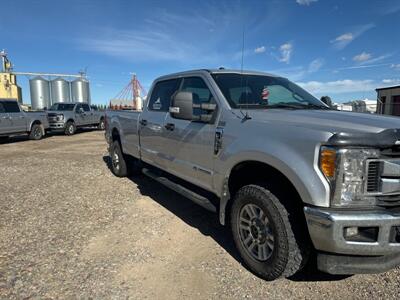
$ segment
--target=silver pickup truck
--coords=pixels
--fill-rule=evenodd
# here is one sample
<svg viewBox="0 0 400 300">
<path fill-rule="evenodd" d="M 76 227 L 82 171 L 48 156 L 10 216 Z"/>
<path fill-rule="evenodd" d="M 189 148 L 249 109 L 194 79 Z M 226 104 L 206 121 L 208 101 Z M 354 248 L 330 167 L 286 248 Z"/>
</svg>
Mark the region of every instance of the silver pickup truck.
<svg viewBox="0 0 400 300">
<path fill-rule="evenodd" d="M 0 139 L 4 140 L 5 139 L 12 135 L 28 134 L 30 139 L 37 140 L 41 139 L 45 134 L 49 127 L 46 112 L 27 112 L 23 111 L 17 101 L 15 100 L 0 99 Z"/>
<path fill-rule="evenodd" d="M 219 215 L 220 223 L 230 225 L 234 241 L 244 263 L 255 273 L 268 280 L 290 276 L 296 273 L 311 259 L 315 259 L 319 270 L 333 274 L 377 273 L 386 271 L 400 264 L 400 118 L 331 110 L 323 103 L 295 84 L 284 78 L 264 73 L 220 69 L 216 70 L 196 70 L 164 76 L 157 79 L 152 86 L 143 112 L 111 111 L 106 113 L 106 138 L 109 144 L 112 171 L 117 176 L 125 176 L 139 171 L 165 185 Z"/>
<path fill-rule="evenodd" d="M 92 127 L 94 126 L 101 130 L 104 130 L 105 126 L 104 112 L 96 110 L 87 103 L 57 103 L 53 104 L 48 112 L 48 117 L 51 131 L 63 131 L 67 135 L 71 135 L 75 134 L 77 128 L 84 127 Z"/>
</svg>

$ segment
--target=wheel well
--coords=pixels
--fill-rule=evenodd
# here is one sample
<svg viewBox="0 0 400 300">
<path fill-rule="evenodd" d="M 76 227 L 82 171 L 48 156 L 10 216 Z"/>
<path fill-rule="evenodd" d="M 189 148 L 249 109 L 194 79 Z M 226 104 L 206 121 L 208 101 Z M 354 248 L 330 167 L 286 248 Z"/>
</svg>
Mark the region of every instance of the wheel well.
<svg viewBox="0 0 400 300">
<path fill-rule="evenodd" d="M 35 125 L 42 125 L 42 123 L 38 120 L 34 120 L 36 121 L 33 121 L 31 125 L 31 129 L 32 131 L 32 127 Z"/>
<path fill-rule="evenodd" d="M 265 163 L 254 161 L 248 161 L 237 164 L 232 170 L 229 177 L 228 184 L 229 192 L 232 199 L 238 190 L 245 185 L 254 184 L 262 185 L 267 188 L 279 198 L 283 205 L 288 205 L 289 203 L 292 208 L 297 207 L 296 212 L 301 212 L 304 205 L 299 194 L 294 186 L 291 182 L 285 175 L 275 168 Z M 230 207 L 233 201 L 228 201 L 226 209 L 226 216 L 229 216 Z"/>
<path fill-rule="evenodd" d="M 70 122 L 74 123 L 76 122 L 72 119 L 68 119 L 66 123 Z"/>
<path fill-rule="evenodd" d="M 100 116 L 100 121 L 102 121 L 103 119 L 103 122 L 105 118 L 104 117 L 103 115 L 101 118 Z"/>
<path fill-rule="evenodd" d="M 35 125 L 41 125 L 42 123 L 38 120 L 34 120 L 36 121 L 32 122 L 32 126 Z"/>
<path fill-rule="evenodd" d="M 112 141 L 119 141 L 120 143 L 120 137 L 119 132 L 117 128 L 113 128 L 112 133 Z"/>
</svg>

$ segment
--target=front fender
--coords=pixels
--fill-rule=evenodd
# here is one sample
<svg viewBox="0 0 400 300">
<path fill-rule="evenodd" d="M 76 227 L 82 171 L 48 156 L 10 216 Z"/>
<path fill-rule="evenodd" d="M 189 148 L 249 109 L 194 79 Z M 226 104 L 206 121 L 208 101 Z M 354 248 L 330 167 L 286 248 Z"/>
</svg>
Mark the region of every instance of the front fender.
<svg viewBox="0 0 400 300">
<path fill-rule="evenodd" d="M 267 164 L 282 173 L 294 186 L 304 203 L 316 206 L 329 207 L 329 197 L 330 193 L 328 183 L 318 168 L 318 156 L 321 143 L 325 142 L 333 134 L 310 129 L 289 127 L 283 126 L 266 129 L 262 132 L 258 132 L 257 127 L 248 128 L 248 132 L 252 132 L 252 134 L 239 134 L 240 130 L 233 125 L 230 129 L 228 126 L 224 133 L 223 149 L 215 163 L 216 174 L 214 183 L 215 187 L 221 187 L 219 194 L 222 200 L 224 193 L 224 188 L 233 168 L 240 163 L 248 161 L 255 161 Z"/>
</svg>

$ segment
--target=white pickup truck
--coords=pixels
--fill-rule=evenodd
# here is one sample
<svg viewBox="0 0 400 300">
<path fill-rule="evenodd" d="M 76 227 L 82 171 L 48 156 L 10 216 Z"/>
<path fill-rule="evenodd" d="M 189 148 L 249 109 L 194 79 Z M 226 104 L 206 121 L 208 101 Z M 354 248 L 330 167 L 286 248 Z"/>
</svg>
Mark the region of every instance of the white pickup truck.
<svg viewBox="0 0 400 300">
<path fill-rule="evenodd" d="M 46 131 L 49 127 L 47 116 L 46 112 L 26 112 L 22 110 L 22 109 L 16 100 L 0 99 L 0 140 L 8 139 L 7 138 L 12 135 L 28 134 L 30 139 L 39 140 L 45 135 Z"/>
</svg>

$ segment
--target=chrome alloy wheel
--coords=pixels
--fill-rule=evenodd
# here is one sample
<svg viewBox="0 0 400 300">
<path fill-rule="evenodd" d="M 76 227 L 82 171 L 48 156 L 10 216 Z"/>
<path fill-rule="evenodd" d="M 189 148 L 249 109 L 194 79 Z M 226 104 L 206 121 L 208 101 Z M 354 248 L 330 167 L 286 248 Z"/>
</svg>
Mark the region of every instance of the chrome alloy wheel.
<svg viewBox="0 0 400 300">
<path fill-rule="evenodd" d="M 68 129 L 69 133 L 72 134 L 74 133 L 74 126 L 71 124 Z"/>
<path fill-rule="evenodd" d="M 240 239 L 243 246 L 251 257 L 259 261 L 266 261 L 272 255 L 274 247 L 274 238 L 267 215 L 264 212 L 260 207 L 254 204 L 246 204 L 241 210 L 239 215 L 238 230 L 240 234 Z"/>
<path fill-rule="evenodd" d="M 120 168 L 120 163 L 119 156 L 115 151 L 112 156 L 112 162 L 114 169 L 118 171 Z"/>
<path fill-rule="evenodd" d="M 33 134 L 35 138 L 40 138 L 42 134 L 42 129 L 40 127 L 36 127 L 34 130 Z"/>
</svg>

